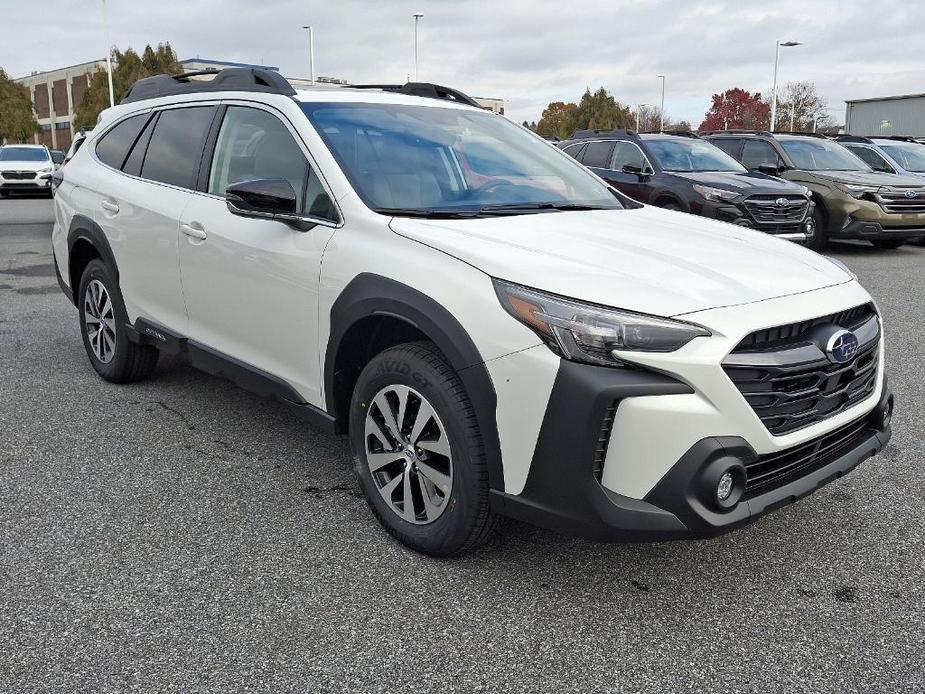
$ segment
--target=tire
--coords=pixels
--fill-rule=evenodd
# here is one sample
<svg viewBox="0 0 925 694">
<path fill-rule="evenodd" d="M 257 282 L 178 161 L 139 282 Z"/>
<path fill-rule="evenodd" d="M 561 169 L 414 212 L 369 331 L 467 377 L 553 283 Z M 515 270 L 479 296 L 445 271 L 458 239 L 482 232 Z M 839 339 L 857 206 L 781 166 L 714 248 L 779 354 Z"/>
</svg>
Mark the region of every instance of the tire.
<svg viewBox="0 0 925 694">
<path fill-rule="evenodd" d="M 490 510 L 488 475 L 483 443 L 472 404 L 459 377 L 432 342 L 414 342 L 391 348 L 374 357 L 360 375 L 351 400 L 349 435 L 354 467 L 363 493 L 376 518 L 393 537 L 413 550 L 427 555 L 443 557 L 465 552 L 486 542 L 497 525 L 497 516 Z M 400 436 L 396 436 L 382 408 L 390 411 L 394 421 L 401 412 Z M 410 488 L 412 504 L 405 506 L 405 495 Z"/>
<path fill-rule="evenodd" d="M 907 241 L 903 240 L 894 240 L 896 239 L 889 240 L 885 239 L 883 240 L 871 240 L 870 243 L 876 248 L 886 250 L 891 250 L 896 249 L 904 245 Z"/>
<path fill-rule="evenodd" d="M 123 299 L 117 282 L 110 268 L 101 259 L 94 259 L 88 263 L 81 277 L 78 292 L 78 307 L 81 333 L 86 352 L 95 371 L 105 380 L 116 383 L 126 383 L 144 379 L 152 373 L 157 363 L 159 352 L 154 346 L 136 344 L 129 340 L 126 328 L 129 322 Z M 105 331 L 94 331 L 94 325 L 106 325 Z"/>
<path fill-rule="evenodd" d="M 827 230 L 828 221 L 826 213 L 821 207 L 819 203 L 817 203 L 813 213 L 814 231 L 813 236 L 805 243 L 806 247 L 818 252 L 824 251 L 828 244 L 828 228 Z"/>
<path fill-rule="evenodd" d="M 673 211 L 683 211 L 680 205 L 675 202 L 671 201 L 665 201 L 658 205 L 660 208 Z"/>
</svg>

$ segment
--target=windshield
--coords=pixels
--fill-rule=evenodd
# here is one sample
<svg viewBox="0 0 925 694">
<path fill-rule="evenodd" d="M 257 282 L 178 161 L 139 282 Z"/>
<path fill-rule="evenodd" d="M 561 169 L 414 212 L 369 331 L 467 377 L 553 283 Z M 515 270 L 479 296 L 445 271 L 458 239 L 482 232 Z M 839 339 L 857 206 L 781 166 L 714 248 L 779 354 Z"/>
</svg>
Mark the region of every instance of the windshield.
<svg viewBox="0 0 925 694">
<path fill-rule="evenodd" d="M 7 146 L 0 148 L 0 161 L 20 161 L 37 162 L 48 161 L 49 157 L 47 151 L 43 148 Z"/>
<path fill-rule="evenodd" d="M 663 169 L 667 171 L 682 172 L 696 172 L 711 171 L 745 173 L 747 170 L 733 158 L 711 143 L 702 140 L 662 139 L 646 139 L 646 145 Z"/>
<path fill-rule="evenodd" d="M 618 209 L 622 206 L 609 187 L 567 156 L 505 119 L 493 114 L 453 108 L 363 103 L 304 103 L 302 107 L 362 199 L 373 210 L 396 215 L 425 216 L 474 216 L 484 214 L 516 214 L 565 209 Z"/>
<path fill-rule="evenodd" d="M 840 144 L 828 140 L 812 138 L 800 139 L 781 138 L 781 144 L 797 169 L 827 171 L 848 171 L 869 172 L 873 170 L 859 158 Z"/>
<path fill-rule="evenodd" d="M 883 150 L 906 170 L 912 172 L 925 173 L 925 145 L 907 143 L 909 144 L 900 144 L 880 145 Z"/>
</svg>

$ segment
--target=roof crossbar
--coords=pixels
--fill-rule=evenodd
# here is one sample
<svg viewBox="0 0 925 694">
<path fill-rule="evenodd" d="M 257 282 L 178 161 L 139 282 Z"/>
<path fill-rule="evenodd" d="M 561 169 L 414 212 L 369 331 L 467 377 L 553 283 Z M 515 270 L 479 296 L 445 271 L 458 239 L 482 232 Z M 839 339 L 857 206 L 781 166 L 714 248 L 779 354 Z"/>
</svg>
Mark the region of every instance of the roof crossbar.
<svg viewBox="0 0 925 694">
<path fill-rule="evenodd" d="M 228 68 L 223 70 L 209 69 L 175 75 L 161 74 L 141 79 L 135 82 L 119 103 L 126 103 L 166 96 L 206 92 L 235 91 L 274 93 L 293 96 L 296 92 L 285 78 L 275 71 L 253 68 Z M 212 74 L 212 80 L 195 80 L 190 78 Z"/>
<path fill-rule="evenodd" d="M 476 100 L 457 90 L 445 86 L 423 82 L 409 82 L 402 85 L 392 84 L 352 84 L 347 86 L 357 89 L 374 89 L 428 98 L 443 99 L 476 107 L 483 108 Z"/>
</svg>

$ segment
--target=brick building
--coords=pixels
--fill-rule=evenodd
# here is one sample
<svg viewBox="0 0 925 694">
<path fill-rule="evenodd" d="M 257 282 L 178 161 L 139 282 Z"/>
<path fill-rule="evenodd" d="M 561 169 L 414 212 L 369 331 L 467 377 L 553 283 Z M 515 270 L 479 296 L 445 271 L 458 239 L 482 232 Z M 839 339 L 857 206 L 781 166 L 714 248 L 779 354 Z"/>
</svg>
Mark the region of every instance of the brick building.
<svg viewBox="0 0 925 694">
<path fill-rule="evenodd" d="M 44 144 L 52 149 L 67 150 L 71 144 L 74 112 L 88 85 L 90 76 L 98 70 L 105 70 L 105 60 L 98 60 L 45 72 L 37 72 L 15 80 L 29 89 L 36 117 L 41 129 L 33 138 L 34 144 Z"/>
</svg>

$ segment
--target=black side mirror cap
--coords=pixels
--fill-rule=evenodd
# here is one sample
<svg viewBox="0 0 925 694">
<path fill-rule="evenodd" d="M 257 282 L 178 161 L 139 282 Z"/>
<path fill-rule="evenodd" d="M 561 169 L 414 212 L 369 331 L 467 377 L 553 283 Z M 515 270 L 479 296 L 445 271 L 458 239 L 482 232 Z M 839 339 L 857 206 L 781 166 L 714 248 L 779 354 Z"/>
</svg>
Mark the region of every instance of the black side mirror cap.
<svg viewBox="0 0 925 694">
<path fill-rule="evenodd" d="M 270 178 L 241 181 L 230 185 L 225 190 L 226 205 L 229 211 L 238 216 L 279 221 L 290 225 L 299 230 L 306 231 L 314 227 L 316 223 L 298 214 L 297 207 L 298 202 L 296 194 L 290 182 L 283 178 Z"/>
<path fill-rule="evenodd" d="M 782 173 L 788 169 L 784 166 L 765 164 L 757 167 L 754 170 L 767 175 L 776 176 Z"/>
</svg>

